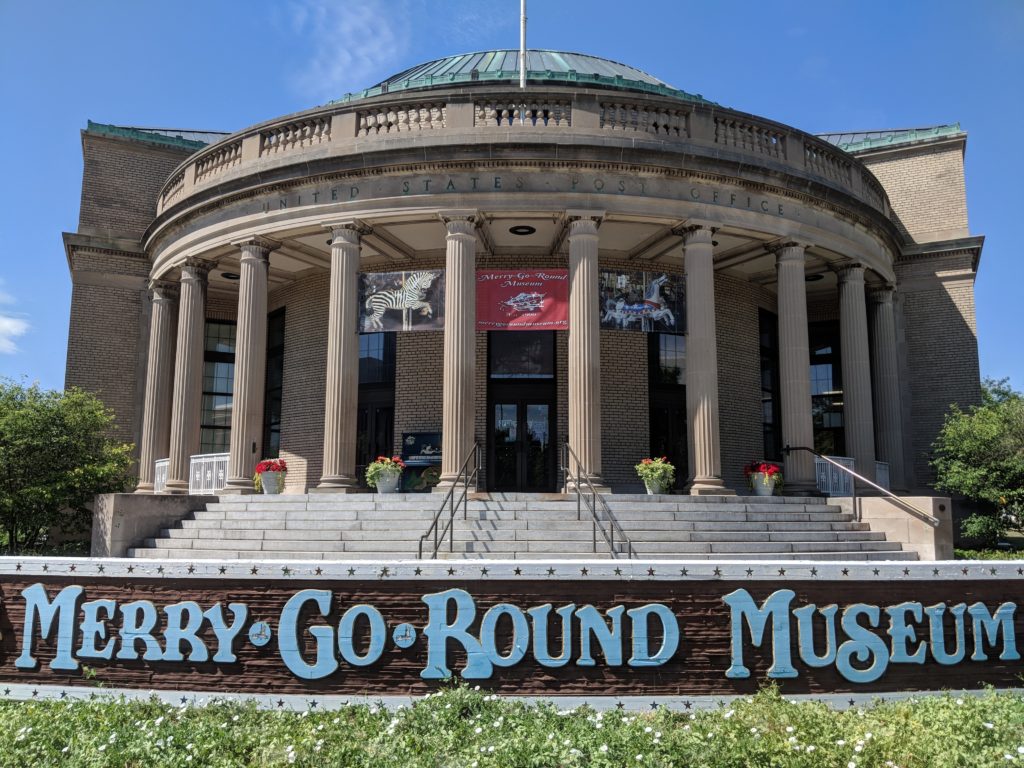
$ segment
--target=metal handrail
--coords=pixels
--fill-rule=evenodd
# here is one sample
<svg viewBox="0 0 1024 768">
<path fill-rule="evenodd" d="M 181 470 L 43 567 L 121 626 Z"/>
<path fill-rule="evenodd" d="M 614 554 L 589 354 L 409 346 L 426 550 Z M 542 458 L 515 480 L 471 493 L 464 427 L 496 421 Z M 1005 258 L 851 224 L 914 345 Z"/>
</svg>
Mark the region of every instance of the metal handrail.
<svg viewBox="0 0 1024 768">
<path fill-rule="evenodd" d="M 627 548 L 628 557 L 632 559 L 637 556 L 632 542 L 614 516 L 603 496 L 599 494 L 584 471 L 581 463 L 567 441 L 560 455 L 566 486 L 572 481 L 577 498 L 577 519 L 582 520 L 582 508 L 585 503 L 592 519 L 592 537 L 593 551 L 597 553 L 597 531 L 600 530 L 613 559 L 618 559 L 619 554 L 616 548 L 615 537 L 617 531 L 622 542 Z M 608 530 L 606 531 L 596 509 L 599 501 L 608 524 Z M 585 483 L 589 489 L 589 498 L 584 494 L 580 483 Z M 575 463 L 576 473 L 570 471 L 570 461 Z"/>
<path fill-rule="evenodd" d="M 852 477 L 852 500 L 853 508 L 858 519 L 860 519 L 859 506 L 857 502 L 857 481 L 859 480 L 895 501 L 900 508 L 917 516 L 935 528 L 939 527 L 941 523 L 939 519 L 915 506 L 886 489 L 827 456 L 821 454 L 810 448 L 802 446 L 792 446 L 786 445 L 782 452 L 787 456 L 793 451 L 805 451 L 831 464 Z"/>
<path fill-rule="evenodd" d="M 450 488 L 446 494 L 429 528 L 420 538 L 418 548 L 418 559 L 423 559 L 424 544 L 433 533 L 433 547 L 430 559 L 436 559 L 446 534 L 449 538 L 450 551 L 454 552 L 454 518 L 457 509 L 462 506 L 465 520 L 468 516 L 468 499 L 470 484 L 476 484 L 480 467 L 480 447 L 476 441 L 462 464 Z M 447 507 L 449 511 L 447 522 L 443 530 L 440 529 L 439 522 Z M 457 501 L 455 498 L 455 492 L 462 480 L 462 491 Z M 468 471 L 471 459 L 474 465 L 472 472 Z"/>
</svg>

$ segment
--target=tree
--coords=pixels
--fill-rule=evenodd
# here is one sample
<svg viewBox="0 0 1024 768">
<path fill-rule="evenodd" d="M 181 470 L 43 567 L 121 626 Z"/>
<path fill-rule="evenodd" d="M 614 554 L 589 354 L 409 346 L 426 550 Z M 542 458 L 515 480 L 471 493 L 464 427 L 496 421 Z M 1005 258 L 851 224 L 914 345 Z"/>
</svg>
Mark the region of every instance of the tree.
<svg viewBox="0 0 1024 768">
<path fill-rule="evenodd" d="M 6 535 L 8 553 L 14 553 L 37 546 L 50 529 L 79 530 L 88 523 L 90 513 L 86 505 L 98 494 L 126 490 L 130 483 L 129 471 L 132 463 L 132 445 L 116 442 L 108 436 L 115 417 L 94 395 L 77 389 L 58 391 L 41 390 L 37 385 L 25 386 L 9 380 L 0 380 L 0 524 Z"/>
<path fill-rule="evenodd" d="M 964 521 L 964 533 L 970 537 L 983 539 L 986 545 L 994 545 L 1008 529 L 1020 529 L 1024 514 L 1024 395 L 1013 390 L 1006 379 L 998 381 L 987 379 L 982 383 L 982 403 L 965 411 L 953 405 L 933 446 L 934 455 L 932 465 L 937 473 L 936 487 L 957 493 L 974 500 L 987 503 L 988 513 L 975 514 Z"/>
</svg>

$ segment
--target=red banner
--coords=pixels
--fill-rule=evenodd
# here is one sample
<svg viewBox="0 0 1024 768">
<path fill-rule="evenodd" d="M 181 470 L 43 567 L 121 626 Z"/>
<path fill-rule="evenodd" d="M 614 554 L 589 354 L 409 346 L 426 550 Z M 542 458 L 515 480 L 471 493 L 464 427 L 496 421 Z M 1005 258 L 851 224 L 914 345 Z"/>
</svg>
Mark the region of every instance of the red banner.
<svg viewBox="0 0 1024 768">
<path fill-rule="evenodd" d="M 542 269 L 538 270 L 477 270 L 476 330 L 568 330 L 568 272 L 564 269 Z"/>
</svg>

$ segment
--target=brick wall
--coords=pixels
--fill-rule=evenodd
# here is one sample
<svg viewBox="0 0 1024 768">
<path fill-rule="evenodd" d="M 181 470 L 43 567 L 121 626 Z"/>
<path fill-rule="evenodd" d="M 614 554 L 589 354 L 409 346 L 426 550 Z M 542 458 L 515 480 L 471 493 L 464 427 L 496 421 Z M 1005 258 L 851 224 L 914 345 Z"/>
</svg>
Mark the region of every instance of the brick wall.
<svg viewBox="0 0 1024 768">
<path fill-rule="evenodd" d="M 65 377 L 65 387 L 77 387 L 95 394 L 115 415 L 115 425 L 112 435 L 116 440 L 138 444 L 141 438 L 142 390 L 148 341 L 150 304 L 146 287 L 149 264 L 144 258 L 133 254 L 121 255 L 75 252 L 72 257 L 72 289 Z"/>
<path fill-rule="evenodd" d="M 329 296 L 329 274 L 323 271 L 271 292 L 268 302 L 268 312 L 285 306 L 285 326 L 280 457 L 286 460 L 289 470 L 286 480 L 286 492 L 298 493 L 317 485 L 322 474 L 326 376 L 326 363 Z"/>
<path fill-rule="evenodd" d="M 961 138 L 922 146 L 857 155 L 876 176 L 887 192 L 897 225 L 908 239 L 921 243 L 969 236 L 963 158 L 965 139 Z"/>
<path fill-rule="evenodd" d="M 83 131 L 82 136 L 83 162 L 83 174 L 79 226 L 79 232 L 94 234 L 111 234 L 140 237 L 155 217 L 158 197 L 162 186 L 173 170 L 194 151 L 116 137 L 103 136 Z"/>
<path fill-rule="evenodd" d="M 741 494 L 747 493 L 747 483 L 742 469 L 746 463 L 763 457 L 763 417 L 761 407 L 760 349 L 759 338 L 759 308 L 776 312 L 775 297 L 760 286 L 716 272 L 715 279 L 716 326 L 719 368 L 719 413 L 722 474 L 725 485 Z"/>
<path fill-rule="evenodd" d="M 934 481 L 934 473 L 929 464 L 931 446 L 952 403 L 966 407 L 980 402 L 980 376 L 973 286 L 975 274 L 970 253 L 959 252 L 918 257 L 897 263 L 898 293 L 906 354 L 903 374 L 909 378 L 912 468 L 918 487 L 929 485 Z"/>
</svg>

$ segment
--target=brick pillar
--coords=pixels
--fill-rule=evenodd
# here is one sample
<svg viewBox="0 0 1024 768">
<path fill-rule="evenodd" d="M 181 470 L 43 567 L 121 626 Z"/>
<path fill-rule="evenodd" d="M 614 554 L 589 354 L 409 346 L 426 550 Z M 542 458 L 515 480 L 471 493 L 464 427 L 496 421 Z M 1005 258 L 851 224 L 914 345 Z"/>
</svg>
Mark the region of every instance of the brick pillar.
<svg viewBox="0 0 1024 768">
<path fill-rule="evenodd" d="M 355 472 L 359 375 L 358 280 L 361 229 L 352 222 L 329 225 L 332 233 L 325 412 L 323 470 L 319 485 L 315 490 L 323 492 L 341 492 L 359 486 Z"/>
<path fill-rule="evenodd" d="M 602 215 L 589 212 L 569 213 L 569 291 L 568 376 L 568 441 L 590 482 L 596 489 L 604 491 L 602 476 L 602 447 L 601 442 L 599 284 L 598 264 L 599 242 L 597 227 Z"/>
<path fill-rule="evenodd" d="M 903 489 L 907 488 L 904 470 L 902 416 L 894 308 L 894 289 L 890 284 L 869 292 L 870 303 L 872 379 L 874 398 L 875 431 L 879 459 L 889 463 L 890 486 L 894 488 Z"/>
<path fill-rule="evenodd" d="M 693 465 L 694 475 L 689 489 L 690 495 L 718 495 L 732 493 L 725 488 L 721 475 L 719 420 L 718 376 L 712 229 L 704 226 L 693 226 L 683 231 L 684 261 L 686 280 L 686 393 L 688 426 L 693 442 Z"/>
<path fill-rule="evenodd" d="M 476 240 L 474 221 L 477 211 L 448 211 L 441 214 L 446 230 L 445 317 L 443 363 L 442 442 L 442 463 L 440 480 L 434 491 L 445 492 L 451 488 L 474 443 L 475 431 L 475 334 L 476 312 L 475 248 Z"/>
<path fill-rule="evenodd" d="M 241 251 L 231 429 L 227 481 L 223 492 L 245 494 L 254 492 L 253 474 L 262 446 L 266 370 L 268 269 L 270 252 L 279 245 L 275 242 L 257 236 L 233 243 Z"/>
<path fill-rule="evenodd" d="M 805 274 L 805 245 L 787 242 L 775 250 L 778 294 L 780 393 L 782 436 L 784 445 L 814 448 Z M 795 451 L 786 457 L 784 478 L 786 492 L 792 494 L 807 494 L 816 492 L 814 457 L 807 452 Z"/>
<path fill-rule="evenodd" d="M 203 355 L 205 324 L 205 310 L 208 274 L 212 264 L 198 260 L 189 260 L 181 269 L 179 309 L 172 408 L 168 474 L 166 493 L 187 494 L 189 490 L 190 464 L 191 455 L 199 451 L 200 439 L 200 416 L 203 370 Z"/>
<path fill-rule="evenodd" d="M 154 493 L 155 461 L 169 457 L 171 409 L 171 399 L 174 375 L 174 343 L 177 314 L 178 285 L 164 281 L 152 281 L 149 286 L 152 294 L 149 347 L 148 352 L 139 471 L 139 482 L 135 493 Z"/>
<path fill-rule="evenodd" d="M 846 453 L 854 459 L 856 472 L 873 481 L 875 476 L 875 452 L 870 363 L 865 293 L 864 266 L 857 264 L 843 268 L 839 273 L 840 319 L 840 332 Z"/>
</svg>

